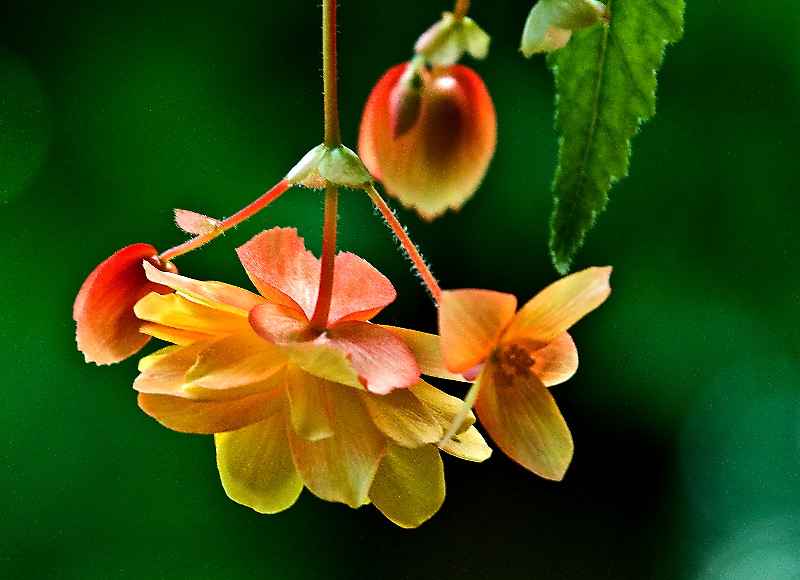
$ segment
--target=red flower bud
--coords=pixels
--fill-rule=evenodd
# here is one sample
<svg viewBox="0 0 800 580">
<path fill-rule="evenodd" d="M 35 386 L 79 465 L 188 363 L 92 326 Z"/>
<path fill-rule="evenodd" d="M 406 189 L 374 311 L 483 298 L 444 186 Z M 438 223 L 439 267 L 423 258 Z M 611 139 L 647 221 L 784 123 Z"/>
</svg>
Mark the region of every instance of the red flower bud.
<svg viewBox="0 0 800 580">
<path fill-rule="evenodd" d="M 152 246 L 144 244 L 134 244 L 117 252 L 100 264 L 83 283 L 74 304 L 73 317 L 77 324 L 76 338 L 79 350 L 84 353 L 87 362 L 106 364 L 118 362 L 134 354 L 146 344 L 150 337 L 138 331 L 142 322 L 135 316 L 133 308 L 139 299 L 151 292 L 166 294 L 172 292 L 171 288 L 147 280 L 142 263 L 148 261 L 162 271 L 177 271 L 171 263 L 163 264 L 158 258 L 157 252 Z"/>
<path fill-rule="evenodd" d="M 359 154 L 372 175 L 382 181 L 388 192 L 407 207 L 412 207 L 426 220 L 433 220 L 449 208 L 459 209 L 477 189 L 485 174 L 494 151 L 496 139 L 496 119 L 493 105 L 485 85 L 477 74 L 469 68 L 457 64 L 447 67 L 434 67 L 430 72 L 422 67 L 420 74 L 423 82 L 419 110 L 413 117 L 411 126 L 403 133 L 406 123 L 402 116 L 402 104 L 396 101 L 403 93 L 396 88 L 404 79 L 409 62 L 392 67 L 379 81 L 373 90 L 365 107 L 359 134 Z"/>
</svg>

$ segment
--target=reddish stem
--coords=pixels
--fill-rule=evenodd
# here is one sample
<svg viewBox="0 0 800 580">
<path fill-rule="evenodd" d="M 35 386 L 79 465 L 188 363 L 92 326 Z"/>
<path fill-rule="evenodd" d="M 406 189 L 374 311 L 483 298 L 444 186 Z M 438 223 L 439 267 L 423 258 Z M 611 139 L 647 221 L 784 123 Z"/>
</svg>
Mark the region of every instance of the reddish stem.
<svg viewBox="0 0 800 580">
<path fill-rule="evenodd" d="M 430 292 L 434 300 L 438 303 L 441 297 L 442 290 L 416 247 L 413 243 L 405 230 L 389 207 L 377 191 L 374 186 L 370 184 L 365 188 L 368 194 L 390 227 L 411 260 L 414 267 L 417 271 Z"/>
<path fill-rule="evenodd" d="M 470 4 L 469 0 L 456 0 L 456 4 L 454 8 L 453 15 L 454 20 L 457 21 L 463 19 L 467 12 Z"/>
<path fill-rule="evenodd" d="M 326 330 L 331 306 L 334 276 L 334 271 L 336 244 L 338 204 L 338 185 L 328 182 L 326 189 L 326 195 L 320 278 L 319 290 L 315 309 L 310 322 L 310 328 L 320 332 Z"/>
<path fill-rule="evenodd" d="M 224 232 L 249 218 L 272 202 L 292 186 L 284 179 L 249 205 L 230 217 L 220 222 L 218 228 L 211 232 L 199 235 L 184 243 L 170 249 L 159 255 L 159 261 L 165 263 L 179 256 L 187 253 L 199 247 L 218 236 Z"/>
</svg>

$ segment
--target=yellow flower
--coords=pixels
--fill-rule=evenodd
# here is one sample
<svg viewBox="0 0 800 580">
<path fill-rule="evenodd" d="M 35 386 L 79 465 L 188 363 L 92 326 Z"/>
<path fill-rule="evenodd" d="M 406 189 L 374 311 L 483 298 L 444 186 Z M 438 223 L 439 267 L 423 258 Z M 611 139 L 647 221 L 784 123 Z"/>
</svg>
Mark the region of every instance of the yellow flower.
<svg viewBox="0 0 800 580">
<path fill-rule="evenodd" d="M 240 259 L 261 295 L 225 283 L 197 281 L 145 265 L 149 280 L 175 290 L 170 295 L 150 294 L 136 304 L 135 313 L 144 322 L 140 331 L 175 344 L 140 360 L 140 374 L 135 383 L 141 408 L 166 426 L 177 431 L 215 434 L 218 467 L 226 493 L 234 500 L 263 513 L 276 513 L 293 505 L 304 486 L 320 498 L 357 507 L 371 502 L 395 524 L 414 528 L 432 516 L 441 506 L 445 493 L 442 462 L 436 445 L 457 414 L 462 402 L 419 379 L 419 371 L 436 377 L 457 378 L 443 368 L 436 336 L 409 330 L 376 325 L 366 321 L 394 299 L 394 288 L 377 270 L 351 253 L 336 256 L 331 314 L 325 332 L 310 331 L 307 314 L 316 302 L 320 265 L 290 228 L 265 231 L 239 249 Z M 461 458 L 482 462 L 491 452 L 473 426 L 472 415 L 458 427 L 460 432 L 444 450 Z M 416 373 L 410 386 L 408 353 Z"/>
</svg>

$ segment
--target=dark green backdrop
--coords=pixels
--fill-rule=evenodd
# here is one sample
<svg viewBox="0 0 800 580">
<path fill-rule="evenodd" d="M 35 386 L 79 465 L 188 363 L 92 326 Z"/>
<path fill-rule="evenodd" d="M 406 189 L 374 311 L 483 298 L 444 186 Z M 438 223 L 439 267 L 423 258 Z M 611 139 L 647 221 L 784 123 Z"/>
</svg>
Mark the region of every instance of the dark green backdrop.
<svg viewBox="0 0 800 580">
<path fill-rule="evenodd" d="M 323 136 L 318 2 L 193 1 L 131 2 L 5 0 L 0 6 L 0 364 L 4 377 L 0 398 L 0 576 L 11 578 L 496 578 L 790 578 L 800 569 L 800 416 L 798 231 L 800 148 L 800 5 L 794 0 L 759 2 L 688 1 L 685 40 L 669 49 L 660 78 L 658 114 L 634 140 L 631 176 L 613 188 L 611 203 L 577 259 L 576 267 L 613 264 L 612 297 L 574 329 L 582 366 L 574 380 L 553 390 L 577 441 L 574 461 L 563 483 L 542 481 L 498 454 L 482 466 L 447 460 L 448 497 L 439 515 L 416 531 L 398 530 L 371 507 L 355 511 L 303 494 L 297 505 L 281 515 L 261 516 L 226 499 L 215 471 L 212 438 L 169 432 L 137 409 L 132 385 L 136 361 L 96 369 L 75 350 L 71 306 L 81 282 L 97 263 L 124 245 L 144 241 L 164 250 L 186 238 L 170 223 L 175 206 L 225 218 L 272 185 Z M 499 147 L 483 187 L 461 211 L 428 225 L 402 210 L 400 215 L 445 287 L 485 286 L 527 298 L 556 278 L 546 252 L 551 179 L 555 160 L 552 78 L 540 57 L 525 61 L 515 49 L 531 1 L 474 2 L 471 14 L 494 38 L 486 62 L 466 62 L 484 76 L 499 113 Z M 354 147 L 360 110 L 371 87 L 386 68 L 410 56 L 412 42 L 450 3 L 340 1 L 340 72 L 343 137 Z M 341 201 L 341 246 L 364 256 L 392 279 L 401 295 L 379 320 L 433 331 L 433 307 L 363 194 L 347 192 Z M 296 226 L 318 252 L 323 200 L 318 192 L 298 190 L 210 246 L 180 260 L 180 270 L 195 277 L 247 283 L 232 250 L 259 231 L 275 225 Z"/>
</svg>

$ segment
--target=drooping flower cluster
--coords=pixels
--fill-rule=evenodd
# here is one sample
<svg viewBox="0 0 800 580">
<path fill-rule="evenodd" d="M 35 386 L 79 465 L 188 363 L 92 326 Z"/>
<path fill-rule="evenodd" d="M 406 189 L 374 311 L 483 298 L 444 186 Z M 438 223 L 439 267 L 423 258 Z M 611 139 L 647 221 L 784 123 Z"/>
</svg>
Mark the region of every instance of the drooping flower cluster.
<svg viewBox="0 0 800 580">
<path fill-rule="evenodd" d="M 489 37 L 464 14 L 468 2 L 458 1 L 455 14 L 446 14 L 417 41 L 415 58 L 388 71 L 373 90 L 365 109 L 358 141 L 362 159 L 341 143 L 337 122 L 326 123 L 325 142 L 311 150 L 272 190 L 224 221 L 176 209 L 176 224 L 196 237 L 159 255 L 151 245 L 136 244 L 120 250 L 96 268 L 81 287 L 73 308 L 78 346 L 88 361 L 109 365 L 134 355 L 153 337 L 170 344 L 141 359 L 134 384 L 141 409 L 168 428 L 183 432 L 214 435 L 218 468 L 225 491 L 235 501 L 263 513 L 276 513 L 293 505 L 304 488 L 323 499 L 356 508 L 371 503 L 399 527 L 417 527 L 441 507 L 446 489 L 440 450 L 469 461 L 483 462 L 492 452 L 474 425 L 477 418 L 497 445 L 514 461 L 545 478 L 561 479 L 572 458 L 572 438 L 548 388 L 569 379 L 577 369 L 577 351 L 567 329 L 608 297 L 610 268 L 591 268 L 553 283 L 517 311 L 514 295 L 479 289 L 442 290 L 414 244 L 372 182 L 380 178 L 389 192 L 428 220 L 459 207 L 478 189 L 494 151 L 496 134 L 495 110 L 484 84 L 474 71 L 455 63 L 465 52 L 482 59 L 488 48 Z M 366 261 L 350 253 L 336 253 L 338 187 L 365 190 L 392 229 L 426 285 L 438 308 L 439 336 L 370 321 L 397 297 L 392 283 Z M 265 207 L 295 184 L 326 189 L 322 257 L 316 258 L 292 228 L 276 228 L 260 233 L 238 249 L 238 256 L 257 293 L 221 282 L 196 280 L 178 274 L 172 260 L 219 236 Z M 422 380 L 421 375 L 472 384 L 463 401 Z M 335 1 L 323 0 L 328 32 L 335 31 Z M 557 0 L 560 9 L 571 9 L 572 0 Z M 330 38 L 322 53 L 330 54 Z"/>
</svg>

